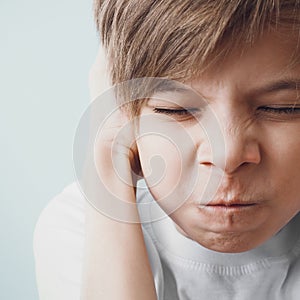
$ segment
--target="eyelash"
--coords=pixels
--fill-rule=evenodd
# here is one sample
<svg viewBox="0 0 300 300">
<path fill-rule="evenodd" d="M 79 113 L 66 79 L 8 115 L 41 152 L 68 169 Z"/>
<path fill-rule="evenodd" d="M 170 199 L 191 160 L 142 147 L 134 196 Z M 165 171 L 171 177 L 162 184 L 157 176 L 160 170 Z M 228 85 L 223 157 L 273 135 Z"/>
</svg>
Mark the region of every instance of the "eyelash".
<svg viewBox="0 0 300 300">
<path fill-rule="evenodd" d="M 190 115 L 192 112 L 196 112 L 199 110 L 195 108 L 187 109 L 177 109 L 159 108 L 155 108 L 152 110 L 156 113 L 171 115 L 175 115 L 182 116 Z"/>
<path fill-rule="evenodd" d="M 281 107 L 273 106 L 261 106 L 258 107 L 256 116 L 259 118 L 270 118 L 276 120 L 289 118 L 290 119 L 293 117 L 298 117 L 300 114 L 300 106 L 285 106 Z M 186 121 L 193 120 L 194 113 L 199 115 L 200 110 L 196 108 L 192 108 L 186 109 L 182 108 L 178 109 L 174 108 L 161 108 L 155 107 L 157 108 L 153 108 L 154 113 L 159 114 L 165 115 L 172 116 L 178 120 L 176 121 Z"/>
<path fill-rule="evenodd" d="M 277 107 L 261 106 L 263 107 L 259 107 L 259 109 L 264 111 L 267 112 L 275 114 L 295 114 L 300 113 L 300 107 L 291 106 L 285 107 Z"/>
</svg>

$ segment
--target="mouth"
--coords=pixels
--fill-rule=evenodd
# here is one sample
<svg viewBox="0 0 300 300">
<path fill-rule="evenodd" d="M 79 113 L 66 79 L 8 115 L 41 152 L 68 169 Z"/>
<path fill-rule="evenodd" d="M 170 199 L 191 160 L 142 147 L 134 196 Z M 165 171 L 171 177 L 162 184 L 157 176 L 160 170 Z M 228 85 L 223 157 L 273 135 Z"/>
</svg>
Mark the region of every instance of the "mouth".
<svg viewBox="0 0 300 300">
<path fill-rule="evenodd" d="M 258 204 L 256 203 L 222 203 L 212 204 L 210 203 L 205 206 L 213 206 L 228 207 L 236 207 L 251 206 Z"/>
<path fill-rule="evenodd" d="M 257 205 L 259 203 L 253 202 L 246 202 L 237 200 L 227 201 L 219 200 L 221 201 L 214 201 L 210 202 L 205 205 L 200 205 L 200 208 L 223 209 L 230 210 L 235 210 L 249 208 Z"/>
<path fill-rule="evenodd" d="M 265 216 L 268 209 L 263 200 L 253 200 L 249 199 L 244 201 L 238 200 L 237 199 L 230 201 L 227 199 L 223 201 L 219 199 L 215 201 L 211 202 L 197 206 L 196 214 L 201 223 L 204 228 L 212 232 L 219 233 L 238 233 L 245 232 L 245 228 L 249 229 L 252 228 L 256 228 L 257 222 L 261 222 L 262 216 Z"/>
</svg>

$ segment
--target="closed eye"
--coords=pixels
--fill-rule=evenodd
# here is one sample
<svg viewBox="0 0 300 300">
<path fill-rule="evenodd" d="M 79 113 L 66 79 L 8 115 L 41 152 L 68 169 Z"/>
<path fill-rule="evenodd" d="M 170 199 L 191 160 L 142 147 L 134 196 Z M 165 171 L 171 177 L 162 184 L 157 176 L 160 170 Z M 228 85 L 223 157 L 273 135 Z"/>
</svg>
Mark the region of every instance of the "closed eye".
<svg viewBox="0 0 300 300">
<path fill-rule="evenodd" d="M 287 106 L 283 107 L 271 106 L 262 106 L 258 108 L 260 109 L 259 110 L 263 112 L 274 114 L 282 115 L 283 114 L 289 115 L 290 114 L 300 114 L 300 107 L 296 106 Z"/>
<path fill-rule="evenodd" d="M 169 115 L 179 115 L 177 116 L 189 115 L 195 113 L 199 111 L 199 109 L 195 108 L 184 109 L 184 108 L 177 109 L 165 108 L 160 108 L 156 107 L 152 110 L 156 113 L 164 114 Z"/>
</svg>

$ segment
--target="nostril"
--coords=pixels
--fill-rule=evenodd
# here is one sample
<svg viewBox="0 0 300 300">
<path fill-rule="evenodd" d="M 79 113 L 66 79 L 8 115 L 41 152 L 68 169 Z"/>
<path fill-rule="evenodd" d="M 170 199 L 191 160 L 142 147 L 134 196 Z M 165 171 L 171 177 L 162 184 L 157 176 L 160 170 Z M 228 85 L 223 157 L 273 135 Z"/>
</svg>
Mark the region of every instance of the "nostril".
<svg viewBox="0 0 300 300">
<path fill-rule="evenodd" d="M 213 166 L 213 163 L 209 162 L 204 162 L 206 161 L 200 163 L 202 164 L 202 165 L 210 167 L 211 166 Z"/>
</svg>

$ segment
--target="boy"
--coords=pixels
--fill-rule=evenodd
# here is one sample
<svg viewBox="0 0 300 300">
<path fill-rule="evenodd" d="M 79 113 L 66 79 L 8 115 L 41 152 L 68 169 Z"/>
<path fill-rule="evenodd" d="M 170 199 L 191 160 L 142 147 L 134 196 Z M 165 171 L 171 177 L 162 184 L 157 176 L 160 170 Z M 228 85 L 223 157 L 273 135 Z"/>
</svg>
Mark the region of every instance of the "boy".
<svg viewBox="0 0 300 300">
<path fill-rule="evenodd" d="M 299 232 L 300 130 L 300 111 L 298 91 L 300 81 L 299 52 L 300 5 L 298 1 L 192 1 L 117 0 L 113 1 L 95 1 L 95 15 L 107 56 L 111 84 L 118 84 L 139 78 L 162 78 L 175 81 L 173 89 L 159 91 L 141 101 L 131 101 L 125 110 L 117 109 L 101 129 L 95 143 L 95 162 L 87 163 L 85 178 L 81 185 L 84 194 L 92 205 L 86 205 L 75 186 L 64 191 L 40 218 L 35 235 L 35 248 L 39 286 L 42 299 L 75 299 L 79 297 L 79 287 L 82 282 L 81 299 L 250 299 L 298 299 L 300 295 Z M 136 199 L 138 203 L 159 203 L 156 208 L 169 216 L 159 220 L 137 214 Z M 94 100 L 103 89 L 97 86 L 98 65 L 91 74 L 91 91 Z M 64 233 L 63 241 L 71 250 L 64 258 L 62 249 L 54 247 L 55 255 L 48 249 L 46 243 L 57 244 Z M 71 277 L 70 266 L 76 266 L 75 274 L 81 273 L 81 265 L 79 261 L 84 261 L 83 277 L 79 277 L 68 285 Z M 110 209 L 117 198 L 131 205 L 120 211 Z M 134 190 L 135 182 L 130 169 L 143 176 L 146 181 L 140 181 L 135 198 Z M 62 218 L 74 237 L 60 223 L 56 213 L 68 212 Z M 47 266 L 43 255 L 49 256 L 51 261 L 58 260 L 60 265 Z M 48 285 L 63 285 L 59 292 L 52 292 Z M 60 283 L 52 279 L 60 272 L 65 279 Z M 207 192 L 205 185 L 210 183 L 209 176 L 214 183 L 212 191 Z M 164 170 L 161 162 L 155 163 L 150 159 L 157 156 L 163 159 Z M 92 168 L 94 163 L 101 180 L 96 180 Z M 214 136 L 219 125 L 223 138 Z M 57 234 L 53 233 L 52 222 L 57 224 Z M 80 204 L 75 213 L 74 202 L 76 198 Z M 211 123 L 211 110 L 218 121 Z M 102 97 L 104 111 L 108 102 Z M 85 251 L 83 255 L 83 238 L 85 238 Z M 184 145 L 178 153 L 179 142 Z M 154 213 L 150 208 L 145 214 Z M 49 240 L 42 240 L 47 233 Z M 68 259 L 65 269 L 61 266 Z M 136 117 L 140 122 L 132 124 Z M 221 146 L 224 138 L 225 150 Z M 75 219 L 70 216 L 73 209 Z M 70 244 L 76 240 L 75 248 Z M 86 222 L 86 230 L 81 229 Z"/>
</svg>

